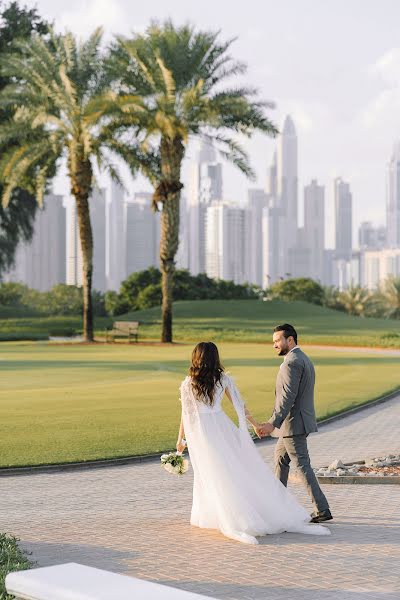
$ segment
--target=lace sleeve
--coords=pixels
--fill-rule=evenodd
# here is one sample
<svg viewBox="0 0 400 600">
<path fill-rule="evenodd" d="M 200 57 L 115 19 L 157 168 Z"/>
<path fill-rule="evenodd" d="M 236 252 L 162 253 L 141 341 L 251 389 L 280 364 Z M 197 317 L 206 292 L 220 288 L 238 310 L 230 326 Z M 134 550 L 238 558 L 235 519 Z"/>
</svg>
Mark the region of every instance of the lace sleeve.
<svg viewBox="0 0 400 600">
<path fill-rule="evenodd" d="M 225 386 L 228 391 L 233 405 L 238 416 L 239 421 L 239 425 L 241 429 L 245 429 L 247 432 L 246 413 L 246 408 L 245 404 L 237 387 L 234 381 L 230 375 L 224 374 L 224 382 Z"/>
<path fill-rule="evenodd" d="M 180 387 L 180 400 L 182 404 L 182 409 L 184 414 L 192 415 L 197 413 L 197 409 L 196 402 L 191 385 L 190 381 L 190 377 L 186 377 L 183 381 Z"/>
</svg>

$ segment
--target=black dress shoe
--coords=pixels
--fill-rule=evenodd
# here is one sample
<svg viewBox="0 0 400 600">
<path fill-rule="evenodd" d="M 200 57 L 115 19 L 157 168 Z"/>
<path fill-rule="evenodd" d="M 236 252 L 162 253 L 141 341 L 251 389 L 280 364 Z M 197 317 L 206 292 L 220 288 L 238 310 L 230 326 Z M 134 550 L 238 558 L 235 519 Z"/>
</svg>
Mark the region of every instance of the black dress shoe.
<svg viewBox="0 0 400 600">
<path fill-rule="evenodd" d="M 314 512 L 311 514 L 311 518 L 310 522 L 313 523 L 319 523 L 331 520 L 333 519 L 333 517 L 329 509 L 326 509 L 326 510 L 318 512 Z"/>
</svg>

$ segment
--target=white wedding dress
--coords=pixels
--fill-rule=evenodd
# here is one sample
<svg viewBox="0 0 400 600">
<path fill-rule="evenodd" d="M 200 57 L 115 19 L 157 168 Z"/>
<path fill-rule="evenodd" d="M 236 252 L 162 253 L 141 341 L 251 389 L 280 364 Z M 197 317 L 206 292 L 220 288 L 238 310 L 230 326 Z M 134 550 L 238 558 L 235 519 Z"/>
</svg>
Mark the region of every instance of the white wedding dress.
<svg viewBox="0 0 400 600">
<path fill-rule="evenodd" d="M 331 532 L 324 526 L 309 523 L 309 514 L 275 476 L 260 456 L 248 431 L 245 415 L 245 407 L 238 390 L 231 377 L 224 373 L 214 392 L 214 401 L 211 407 L 196 399 L 192 386 L 190 377 L 186 377 L 180 388 L 180 395 L 184 428 L 194 474 L 193 501 L 191 517 L 191 524 L 195 526 L 220 530 L 225 536 L 244 543 L 257 544 L 256 536 L 286 532 L 320 535 L 327 535 Z M 221 404 L 227 387 L 239 420 L 238 428 L 223 410 Z"/>
</svg>

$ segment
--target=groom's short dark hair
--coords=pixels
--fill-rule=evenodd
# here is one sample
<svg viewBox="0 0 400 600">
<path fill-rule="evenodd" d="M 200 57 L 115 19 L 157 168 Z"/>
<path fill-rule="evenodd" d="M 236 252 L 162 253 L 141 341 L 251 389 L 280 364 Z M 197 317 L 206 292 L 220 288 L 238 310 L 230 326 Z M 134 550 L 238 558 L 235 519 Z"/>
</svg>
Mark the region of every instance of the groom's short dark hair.
<svg viewBox="0 0 400 600">
<path fill-rule="evenodd" d="M 283 332 L 284 336 L 286 339 L 291 336 L 294 338 L 295 344 L 297 344 L 297 333 L 295 329 L 292 325 L 285 323 L 286 324 L 279 325 L 274 328 L 274 332 L 284 331 Z"/>
</svg>

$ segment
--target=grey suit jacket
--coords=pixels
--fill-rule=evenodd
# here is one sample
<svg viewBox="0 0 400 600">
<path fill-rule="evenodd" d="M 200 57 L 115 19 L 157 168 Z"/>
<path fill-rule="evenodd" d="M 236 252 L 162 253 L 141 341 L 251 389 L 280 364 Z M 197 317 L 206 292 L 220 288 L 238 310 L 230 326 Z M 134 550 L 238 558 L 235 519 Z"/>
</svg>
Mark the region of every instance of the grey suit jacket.
<svg viewBox="0 0 400 600">
<path fill-rule="evenodd" d="M 317 431 L 317 425 L 314 404 L 315 371 L 312 362 L 300 348 L 295 348 L 286 356 L 277 376 L 275 393 L 276 399 L 275 408 L 269 422 L 281 430 L 281 435 L 288 437 L 301 434 L 308 434 Z"/>
</svg>

